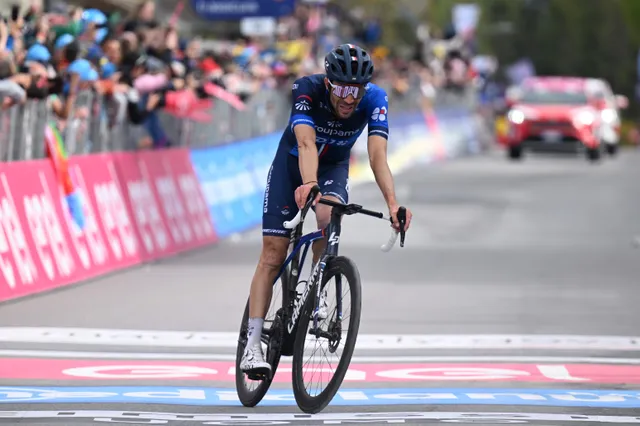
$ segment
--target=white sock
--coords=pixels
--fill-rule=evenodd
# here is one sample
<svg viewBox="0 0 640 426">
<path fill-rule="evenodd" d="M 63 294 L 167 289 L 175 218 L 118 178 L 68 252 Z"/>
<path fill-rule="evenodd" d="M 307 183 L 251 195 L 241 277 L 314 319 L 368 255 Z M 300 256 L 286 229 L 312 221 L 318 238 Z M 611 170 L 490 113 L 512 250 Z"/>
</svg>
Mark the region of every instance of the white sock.
<svg viewBox="0 0 640 426">
<path fill-rule="evenodd" d="M 248 347 L 252 346 L 256 344 L 260 344 L 261 340 L 261 334 L 264 321 L 264 318 L 249 318 L 248 325 L 248 340 L 247 345 Z"/>
</svg>

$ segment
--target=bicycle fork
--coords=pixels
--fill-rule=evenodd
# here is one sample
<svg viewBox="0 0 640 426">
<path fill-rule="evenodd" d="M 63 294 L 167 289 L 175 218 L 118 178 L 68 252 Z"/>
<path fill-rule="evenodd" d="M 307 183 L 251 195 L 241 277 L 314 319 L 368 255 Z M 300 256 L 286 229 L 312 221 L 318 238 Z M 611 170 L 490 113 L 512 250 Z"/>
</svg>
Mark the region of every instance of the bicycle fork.
<svg viewBox="0 0 640 426">
<path fill-rule="evenodd" d="M 332 217 L 327 229 L 327 246 L 324 253 L 316 267 L 319 271 L 317 281 L 309 281 L 317 284 L 315 306 L 313 312 L 313 333 L 317 338 L 321 336 L 326 337 L 329 341 L 333 341 L 332 336 L 334 327 L 340 333 L 342 317 L 342 304 L 341 295 L 342 293 L 341 278 L 340 274 L 336 276 L 336 296 L 337 301 L 336 312 L 336 320 L 330 322 L 328 332 L 323 332 L 318 325 L 318 316 L 320 309 L 321 296 L 323 288 L 323 276 L 327 263 L 327 259 L 338 256 L 341 226 L 341 216 L 333 210 Z"/>
<path fill-rule="evenodd" d="M 316 286 L 316 293 L 315 306 L 313 312 L 313 329 L 316 330 L 316 337 L 318 337 L 317 333 L 318 327 L 318 317 L 320 306 L 320 302 L 322 290 L 322 281 L 324 272 L 326 265 L 325 259 L 323 256 L 320 260 L 316 266 L 314 273 L 317 271 L 317 279 L 312 279 Z"/>
</svg>

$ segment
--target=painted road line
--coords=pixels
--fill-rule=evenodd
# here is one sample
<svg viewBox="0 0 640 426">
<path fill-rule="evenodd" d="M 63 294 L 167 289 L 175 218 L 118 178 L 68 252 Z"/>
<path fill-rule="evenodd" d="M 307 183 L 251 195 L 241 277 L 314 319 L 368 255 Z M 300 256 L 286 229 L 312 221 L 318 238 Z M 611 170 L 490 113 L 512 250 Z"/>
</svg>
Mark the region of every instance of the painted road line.
<svg viewBox="0 0 640 426">
<path fill-rule="evenodd" d="M 640 350 L 640 337 L 624 336 L 541 335 L 393 335 L 362 334 L 357 337 L 356 349 L 393 350 L 420 349 L 524 349 L 567 350 L 600 350 L 623 351 Z M 237 348 L 237 332 L 203 332 L 109 329 L 28 327 L 0 327 L 0 342 L 45 343 L 66 343 L 78 345 L 117 345 L 134 346 L 199 347 L 207 348 L 214 347 Z"/>
<path fill-rule="evenodd" d="M 0 418 L 29 419 L 64 419 L 68 421 L 75 419 L 92 419 L 102 423 L 140 421 L 144 424 L 167 424 L 172 420 L 181 425 L 191 422 L 202 424 L 223 424 L 227 425 L 268 424 L 288 425 L 293 424 L 307 425 L 312 423 L 319 424 L 368 423 L 374 422 L 388 424 L 421 422 L 425 420 L 434 420 L 452 423 L 494 424 L 513 423 L 523 424 L 531 422 L 565 422 L 588 423 L 640 424 L 640 417 L 633 416 L 595 415 L 548 413 L 514 413 L 478 412 L 373 412 L 351 413 L 347 412 L 331 413 L 323 413 L 312 415 L 297 413 L 247 413 L 245 412 L 216 414 L 200 414 L 123 411 L 70 411 L 0 411 Z"/>
<path fill-rule="evenodd" d="M 640 366 L 577 364 L 427 364 L 363 364 L 351 363 L 344 379 L 345 383 L 354 382 L 414 382 L 479 381 L 596 383 L 608 383 L 623 384 L 640 383 Z M 135 361 L 32 359 L 7 358 L 0 360 L 0 379 L 41 380 L 181 380 L 233 381 L 235 376 L 235 363 L 228 362 L 184 361 Z M 291 365 L 280 365 L 274 378 L 274 382 L 283 383 L 291 382 Z M 336 373 L 326 366 L 316 366 L 313 373 L 328 380 Z"/>
<path fill-rule="evenodd" d="M 464 356 L 441 355 L 435 356 L 422 355 L 408 356 L 398 356 L 389 355 L 385 356 L 352 356 L 352 363 L 419 363 L 424 362 L 429 363 L 450 362 L 487 363 L 562 363 L 587 364 L 640 365 L 640 358 L 585 357 L 559 356 L 484 356 L 480 355 Z M 114 359 L 137 360 L 172 360 L 235 361 L 235 354 L 182 353 L 132 352 L 105 352 L 71 351 L 30 350 L 16 349 L 0 349 L 0 357 L 64 358 L 69 359 Z M 280 361 L 280 365 L 292 363 L 292 357 L 283 357 Z"/>
<path fill-rule="evenodd" d="M 330 405 L 337 406 L 370 405 L 495 405 L 618 408 L 640 408 L 640 391 L 600 390 L 534 389 L 459 388 L 411 388 L 401 389 L 391 388 L 381 389 L 365 388 L 338 391 Z M 26 387 L 16 386 L 14 387 L 0 387 L 0 404 L 45 403 L 100 403 L 155 404 L 209 406 L 240 406 L 236 390 L 228 388 L 162 387 Z M 296 402 L 291 390 L 281 390 L 271 389 L 261 401 L 260 406 L 295 406 Z"/>
</svg>

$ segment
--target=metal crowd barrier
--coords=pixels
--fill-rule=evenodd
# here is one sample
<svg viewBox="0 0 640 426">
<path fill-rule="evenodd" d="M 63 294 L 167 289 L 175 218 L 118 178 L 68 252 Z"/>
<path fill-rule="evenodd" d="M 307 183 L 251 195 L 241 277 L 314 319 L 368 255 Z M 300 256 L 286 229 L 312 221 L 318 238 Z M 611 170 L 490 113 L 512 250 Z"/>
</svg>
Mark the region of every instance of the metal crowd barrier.
<svg viewBox="0 0 640 426">
<path fill-rule="evenodd" d="M 71 114 L 66 120 L 59 120 L 52 111 L 50 101 L 29 100 L 24 104 L 0 110 L 0 162 L 30 160 L 45 157 L 44 131 L 47 124 L 56 126 L 63 136 L 68 155 L 78 155 L 101 152 L 125 151 L 141 149 L 141 141 L 150 136 L 144 126 L 132 124 L 128 119 L 125 98 L 104 97 L 94 92 L 87 91 L 79 94 Z M 289 119 L 291 106 L 290 91 L 286 90 L 263 90 L 250 97 L 244 111 L 237 110 L 226 102 L 215 99 L 212 108 L 207 112 L 211 119 L 207 122 L 184 119 L 161 111 L 157 112 L 163 130 L 173 146 L 205 147 L 231 143 L 279 131 L 285 127 Z M 402 95 L 381 84 L 388 91 L 391 116 L 402 112 L 419 110 L 421 103 L 421 93 L 418 87 L 412 87 Z M 436 106 L 474 108 L 475 95 L 468 92 L 448 93 L 440 92 L 436 98 Z"/>
</svg>

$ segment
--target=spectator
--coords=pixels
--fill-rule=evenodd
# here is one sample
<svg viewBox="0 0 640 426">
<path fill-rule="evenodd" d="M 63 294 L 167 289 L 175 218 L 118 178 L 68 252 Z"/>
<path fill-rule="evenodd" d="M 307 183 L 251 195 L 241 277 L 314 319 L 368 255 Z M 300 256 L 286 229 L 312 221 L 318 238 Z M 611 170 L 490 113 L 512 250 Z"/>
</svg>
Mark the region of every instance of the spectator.
<svg viewBox="0 0 640 426">
<path fill-rule="evenodd" d="M 64 25 L 59 25 L 52 28 L 54 34 L 54 38 L 56 41 L 62 37 L 66 35 L 74 37 L 78 37 L 81 33 L 83 29 L 83 25 L 82 20 L 83 12 L 82 8 L 74 7 L 69 13 L 69 21 Z"/>
<path fill-rule="evenodd" d="M 141 3 L 136 11 L 135 16 L 124 25 L 124 32 L 136 32 L 143 28 L 155 28 L 159 25 L 155 20 L 155 2 L 152 0 L 146 0 Z"/>
</svg>

